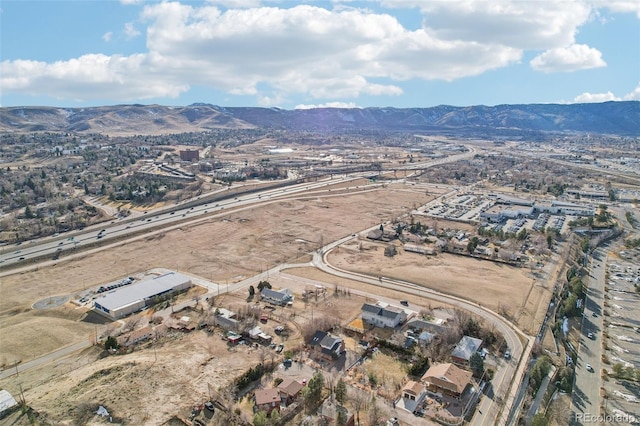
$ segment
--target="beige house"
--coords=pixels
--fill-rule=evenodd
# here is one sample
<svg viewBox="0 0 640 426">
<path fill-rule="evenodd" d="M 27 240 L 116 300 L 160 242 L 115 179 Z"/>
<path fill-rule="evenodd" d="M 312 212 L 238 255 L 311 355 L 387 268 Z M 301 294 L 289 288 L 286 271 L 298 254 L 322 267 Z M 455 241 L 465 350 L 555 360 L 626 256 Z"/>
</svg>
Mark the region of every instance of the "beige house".
<svg viewBox="0 0 640 426">
<path fill-rule="evenodd" d="M 472 372 L 462 369 L 451 363 L 447 363 L 432 366 L 423 376 L 422 380 L 430 391 L 436 392 L 440 392 L 457 397 L 460 397 L 466 388 L 471 382 L 472 376 Z"/>
</svg>

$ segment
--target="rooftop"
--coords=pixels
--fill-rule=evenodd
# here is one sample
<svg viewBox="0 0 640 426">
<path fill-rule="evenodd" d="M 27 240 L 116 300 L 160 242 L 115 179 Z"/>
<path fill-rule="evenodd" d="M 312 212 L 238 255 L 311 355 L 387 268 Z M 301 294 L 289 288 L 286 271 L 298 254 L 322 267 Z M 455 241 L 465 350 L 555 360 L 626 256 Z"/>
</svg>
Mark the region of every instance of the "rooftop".
<svg viewBox="0 0 640 426">
<path fill-rule="evenodd" d="M 95 299 L 95 302 L 107 309 L 114 310 L 152 297 L 159 294 L 167 292 L 180 285 L 191 282 L 190 278 L 182 274 L 174 272 L 172 272 L 137 283 L 129 286 L 123 287 L 110 291 L 102 296 Z"/>
</svg>

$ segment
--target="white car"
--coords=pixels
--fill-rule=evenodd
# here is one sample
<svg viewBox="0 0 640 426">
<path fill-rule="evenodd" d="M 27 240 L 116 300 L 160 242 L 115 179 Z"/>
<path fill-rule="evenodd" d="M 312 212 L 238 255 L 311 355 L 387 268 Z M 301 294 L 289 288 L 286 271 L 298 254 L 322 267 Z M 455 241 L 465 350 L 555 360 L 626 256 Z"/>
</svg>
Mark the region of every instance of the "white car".
<svg viewBox="0 0 640 426">
<path fill-rule="evenodd" d="M 586 366 L 586 370 L 590 372 L 594 372 L 594 370 L 592 366 L 590 365 L 592 364 L 587 363 Z"/>
</svg>

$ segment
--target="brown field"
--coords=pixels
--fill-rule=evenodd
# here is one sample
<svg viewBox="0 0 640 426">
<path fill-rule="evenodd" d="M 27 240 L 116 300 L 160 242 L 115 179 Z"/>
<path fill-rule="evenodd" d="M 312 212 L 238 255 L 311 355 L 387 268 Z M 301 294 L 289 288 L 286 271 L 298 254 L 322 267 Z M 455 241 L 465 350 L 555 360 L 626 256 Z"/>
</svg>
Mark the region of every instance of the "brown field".
<svg viewBox="0 0 640 426">
<path fill-rule="evenodd" d="M 156 267 L 180 270 L 222 284 L 236 282 L 283 263 L 307 263 L 310 259 L 309 253 L 326 243 L 392 219 L 406 212 L 409 206 L 425 204 L 432 197 L 409 186 L 395 184 L 372 191 L 362 192 L 354 190 L 319 194 L 301 199 L 275 202 L 251 209 L 226 212 L 195 224 L 186 224 L 175 230 L 160 232 L 104 250 L 87 253 L 77 258 L 60 260 L 56 265 L 4 276 L 0 282 L 0 325 L 1 335 L 0 360 L 6 366 L 18 361 L 24 362 L 76 342 L 86 341 L 97 326 L 86 319 L 86 310 L 69 302 L 57 308 L 34 310 L 31 304 L 53 296 L 73 295 L 92 287 Z M 205 399 L 209 382 L 221 386 L 259 359 L 249 348 L 238 348 L 233 357 L 219 336 L 209 336 L 199 331 L 124 356 L 99 358 L 99 351 L 93 348 L 2 380 L 0 386 L 16 394 L 20 383 L 30 404 L 57 419 L 74 418 L 79 403 L 100 401 L 131 423 L 157 424 L 177 414 L 188 416 L 188 407 Z M 497 310 L 502 306 L 513 313 L 520 309 L 531 317 L 542 305 L 546 306 L 544 288 L 534 284 L 528 270 L 451 255 L 424 256 L 402 252 L 393 258 L 384 257 L 382 245 L 361 238 L 357 242 L 342 246 L 330 254 L 329 261 L 342 268 L 416 282 L 435 289 L 467 298 Z M 400 299 L 402 294 L 388 290 L 380 290 L 302 266 L 268 277 L 275 287 L 291 287 L 296 294 L 295 323 L 303 323 L 314 315 L 335 314 L 342 324 L 356 316 L 365 298 L 358 296 L 338 298 L 332 295 L 334 286 L 369 292 L 370 298 Z M 328 297 L 313 303 L 311 311 L 300 299 L 301 290 L 315 282 L 327 284 Z M 246 288 L 238 293 L 221 297 L 217 305 L 233 309 L 246 305 Z M 273 321 L 293 321 L 293 316 L 277 310 Z M 298 345 L 298 334 L 287 344 Z M 440 221 L 441 228 L 450 225 Z"/>
</svg>

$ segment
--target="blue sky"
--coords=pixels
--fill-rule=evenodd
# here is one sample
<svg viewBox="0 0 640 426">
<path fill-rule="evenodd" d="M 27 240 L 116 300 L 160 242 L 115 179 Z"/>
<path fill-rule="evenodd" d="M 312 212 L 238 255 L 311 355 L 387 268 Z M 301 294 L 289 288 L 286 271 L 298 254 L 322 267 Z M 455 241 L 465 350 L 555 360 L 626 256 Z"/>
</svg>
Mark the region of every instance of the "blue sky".
<svg viewBox="0 0 640 426">
<path fill-rule="evenodd" d="M 376 106 L 425 107 L 446 104 L 459 106 L 528 103 L 565 103 L 640 100 L 640 0 L 471 0 L 289 1 L 231 0 L 209 1 L 54 1 L 4 0 L 0 5 L 0 106 L 44 105 L 74 107 L 135 103 L 181 105 L 202 102 L 225 106 L 259 106 L 291 109 L 319 106 L 362 107 Z"/>
</svg>

